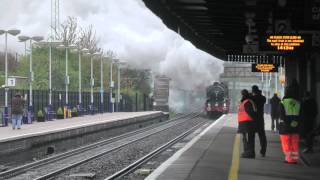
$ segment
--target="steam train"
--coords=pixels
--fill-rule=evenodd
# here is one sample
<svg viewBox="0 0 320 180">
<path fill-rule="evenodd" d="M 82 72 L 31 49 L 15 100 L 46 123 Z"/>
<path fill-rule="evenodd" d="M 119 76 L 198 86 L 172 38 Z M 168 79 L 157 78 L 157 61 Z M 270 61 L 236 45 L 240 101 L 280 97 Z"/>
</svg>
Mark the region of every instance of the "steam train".
<svg viewBox="0 0 320 180">
<path fill-rule="evenodd" d="M 207 98 L 205 105 L 205 110 L 209 118 L 214 118 L 219 116 L 223 114 L 225 114 L 229 112 L 230 100 L 229 102 L 228 88 L 226 84 L 217 82 L 214 82 L 213 85 L 211 85 L 206 88 L 206 92 Z"/>
</svg>

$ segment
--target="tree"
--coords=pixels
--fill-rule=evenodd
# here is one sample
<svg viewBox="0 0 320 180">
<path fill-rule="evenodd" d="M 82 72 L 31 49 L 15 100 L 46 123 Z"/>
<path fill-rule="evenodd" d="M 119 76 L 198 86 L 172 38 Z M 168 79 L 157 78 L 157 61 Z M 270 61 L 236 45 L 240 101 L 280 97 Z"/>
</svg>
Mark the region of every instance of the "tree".
<svg viewBox="0 0 320 180">
<path fill-rule="evenodd" d="M 76 44 L 79 40 L 79 31 L 77 19 L 75 17 L 71 17 L 69 16 L 66 21 L 62 24 L 61 23 L 61 27 L 59 31 L 60 32 L 56 32 L 57 38 L 58 40 L 62 40 L 64 44 L 70 45 L 71 44 Z"/>
<path fill-rule="evenodd" d="M 102 49 L 98 47 L 99 40 L 96 36 L 96 31 L 94 30 L 92 25 L 89 26 L 83 29 L 81 29 L 81 31 L 78 43 L 77 43 L 79 47 L 83 47 L 88 49 L 92 52 L 103 52 L 100 50 Z"/>
</svg>

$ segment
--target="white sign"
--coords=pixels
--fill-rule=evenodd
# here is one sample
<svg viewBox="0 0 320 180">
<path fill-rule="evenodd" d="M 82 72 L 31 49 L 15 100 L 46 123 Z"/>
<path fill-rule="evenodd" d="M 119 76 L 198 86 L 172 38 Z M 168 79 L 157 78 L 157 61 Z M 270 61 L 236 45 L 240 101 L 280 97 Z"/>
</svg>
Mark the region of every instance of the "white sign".
<svg viewBox="0 0 320 180">
<path fill-rule="evenodd" d="M 291 28 L 290 21 L 286 20 L 275 20 L 275 33 L 278 34 L 287 34 L 291 32 Z"/>
<path fill-rule="evenodd" d="M 8 86 L 11 87 L 17 86 L 16 85 L 16 78 L 8 78 Z"/>
</svg>

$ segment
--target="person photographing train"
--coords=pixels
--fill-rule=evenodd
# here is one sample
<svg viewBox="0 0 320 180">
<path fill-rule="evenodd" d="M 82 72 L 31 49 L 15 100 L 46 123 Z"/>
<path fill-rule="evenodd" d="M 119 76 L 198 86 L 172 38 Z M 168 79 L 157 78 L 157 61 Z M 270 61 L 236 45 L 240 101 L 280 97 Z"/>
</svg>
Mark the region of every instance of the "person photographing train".
<svg viewBox="0 0 320 180">
<path fill-rule="evenodd" d="M 256 129 L 256 125 L 257 109 L 255 103 L 250 99 L 250 95 L 248 91 L 249 90 L 244 89 L 241 91 L 242 99 L 241 97 L 241 102 L 238 109 L 238 133 L 242 134 L 243 143 L 244 147 L 244 151 L 241 155 L 242 158 L 255 158 L 255 151 L 254 147 L 255 145 L 254 138 Z"/>
</svg>

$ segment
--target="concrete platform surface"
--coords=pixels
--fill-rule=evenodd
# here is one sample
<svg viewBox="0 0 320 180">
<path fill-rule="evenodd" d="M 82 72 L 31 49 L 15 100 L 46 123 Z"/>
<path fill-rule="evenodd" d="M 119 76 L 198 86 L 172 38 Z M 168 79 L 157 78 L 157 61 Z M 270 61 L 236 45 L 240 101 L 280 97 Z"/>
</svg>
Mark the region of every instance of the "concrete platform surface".
<svg viewBox="0 0 320 180">
<path fill-rule="evenodd" d="M 123 112 L 107 113 L 94 115 L 90 115 L 66 119 L 50 121 L 42 122 L 35 122 L 32 124 L 24 124 L 20 130 L 13 130 L 11 126 L 5 127 L 0 127 L 0 143 L 16 140 L 21 138 L 25 138 L 30 137 L 59 132 L 90 126 L 108 123 L 109 122 L 117 121 L 141 117 L 154 116 L 158 116 L 163 113 L 159 111 L 146 111 L 144 112 Z"/>
<path fill-rule="evenodd" d="M 221 180 L 225 179 L 232 180 L 281 180 L 311 180 L 320 179 L 320 168 L 316 166 L 307 166 L 302 161 L 296 165 L 292 165 L 284 163 L 284 156 L 282 152 L 278 133 L 270 131 L 270 120 L 269 116 L 265 115 L 265 124 L 267 135 L 268 144 L 266 157 L 261 157 L 259 153 L 260 146 L 257 134 L 255 146 L 256 154 L 256 159 L 248 159 L 240 158 L 240 154 L 243 150 L 242 140 L 237 133 L 237 123 L 235 114 L 229 114 L 219 119 L 170 158 L 145 179 L 152 180 L 156 179 L 161 180 Z M 320 161 L 319 153 L 316 157 Z"/>
</svg>

